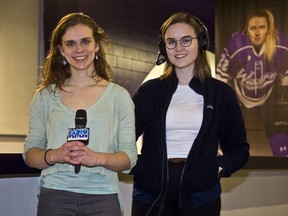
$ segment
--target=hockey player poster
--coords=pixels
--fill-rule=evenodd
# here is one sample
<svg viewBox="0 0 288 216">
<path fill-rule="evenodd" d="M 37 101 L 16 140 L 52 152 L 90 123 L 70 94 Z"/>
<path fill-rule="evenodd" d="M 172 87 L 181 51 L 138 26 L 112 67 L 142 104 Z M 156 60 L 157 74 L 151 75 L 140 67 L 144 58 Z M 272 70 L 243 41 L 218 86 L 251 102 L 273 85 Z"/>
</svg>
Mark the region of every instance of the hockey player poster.
<svg viewBox="0 0 288 216">
<path fill-rule="evenodd" d="M 237 95 L 243 114 L 247 131 L 248 139 L 251 148 L 250 152 L 252 156 L 263 156 L 288 157 L 288 36 L 288 3 L 284 0 L 277 0 L 273 1 L 265 0 L 216 0 L 215 5 L 215 21 L 215 43 L 216 65 L 216 78 L 226 82 L 233 87 Z"/>
</svg>

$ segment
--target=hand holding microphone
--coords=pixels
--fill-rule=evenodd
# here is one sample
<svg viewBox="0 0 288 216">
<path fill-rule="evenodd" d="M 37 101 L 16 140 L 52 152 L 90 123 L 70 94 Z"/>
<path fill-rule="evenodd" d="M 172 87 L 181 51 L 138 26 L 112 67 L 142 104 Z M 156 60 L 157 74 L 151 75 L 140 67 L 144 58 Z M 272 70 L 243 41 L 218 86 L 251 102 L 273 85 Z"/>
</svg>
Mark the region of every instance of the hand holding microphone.
<svg viewBox="0 0 288 216">
<path fill-rule="evenodd" d="M 80 141 L 84 143 L 86 145 L 88 145 L 89 141 L 89 128 L 86 128 L 87 120 L 87 114 L 85 110 L 81 109 L 80 109 L 76 111 L 75 120 L 75 128 L 69 128 L 68 130 L 67 141 Z M 81 165 L 75 165 L 75 172 L 77 175 L 80 171 L 81 167 Z"/>
</svg>

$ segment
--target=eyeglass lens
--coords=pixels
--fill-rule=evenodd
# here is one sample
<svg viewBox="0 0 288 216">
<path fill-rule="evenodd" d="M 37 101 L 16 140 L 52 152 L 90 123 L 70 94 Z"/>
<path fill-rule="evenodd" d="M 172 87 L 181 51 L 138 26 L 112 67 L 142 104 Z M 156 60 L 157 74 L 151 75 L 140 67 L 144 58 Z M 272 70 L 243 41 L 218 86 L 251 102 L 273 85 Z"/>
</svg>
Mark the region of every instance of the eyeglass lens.
<svg viewBox="0 0 288 216">
<path fill-rule="evenodd" d="M 171 38 L 167 39 L 167 42 L 166 40 L 165 44 L 168 49 L 173 49 L 177 46 L 177 42 L 180 41 L 181 46 L 186 47 L 190 46 L 192 44 L 192 40 L 197 38 L 193 38 L 192 36 L 186 36 L 182 37 L 180 40 L 176 40 Z"/>
</svg>

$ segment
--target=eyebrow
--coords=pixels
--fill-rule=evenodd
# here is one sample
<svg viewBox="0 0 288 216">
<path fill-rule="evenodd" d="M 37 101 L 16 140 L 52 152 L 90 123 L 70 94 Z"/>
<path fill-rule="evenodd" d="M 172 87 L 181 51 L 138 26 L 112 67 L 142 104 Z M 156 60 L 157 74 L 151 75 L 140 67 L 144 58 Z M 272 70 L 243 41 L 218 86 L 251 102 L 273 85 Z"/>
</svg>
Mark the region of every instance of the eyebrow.
<svg viewBox="0 0 288 216">
<path fill-rule="evenodd" d="M 196 38 L 196 35 L 195 37 L 191 35 L 184 35 L 186 36 L 182 36 L 179 40 L 183 39 L 181 38 L 189 37 Z M 171 39 L 175 40 L 175 38 L 171 37 L 169 37 L 165 40 Z"/>
<path fill-rule="evenodd" d="M 92 39 L 92 37 L 83 37 L 85 38 L 81 38 L 80 41 L 90 39 Z M 69 42 L 75 42 L 75 40 L 65 40 L 67 41 L 62 41 L 66 43 Z"/>
</svg>

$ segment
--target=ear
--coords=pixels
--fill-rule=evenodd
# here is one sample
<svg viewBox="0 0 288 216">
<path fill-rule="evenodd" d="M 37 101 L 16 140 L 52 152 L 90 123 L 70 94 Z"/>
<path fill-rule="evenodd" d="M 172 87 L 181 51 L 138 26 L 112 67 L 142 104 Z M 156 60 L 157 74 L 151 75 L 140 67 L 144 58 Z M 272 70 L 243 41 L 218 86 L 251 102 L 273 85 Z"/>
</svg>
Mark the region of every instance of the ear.
<svg viewBox="0 0 288 216">
<path fill-rule="evenodd" d="M 95 48 L 95 53 L 100 49 L 99 45 L 100 44 L 96 43 Z"/>
<path fill-rule="evenodd" d="M 59 48 L 60 53 L 64 58 L 65 56 L 65 54 L 61 45 L 58 45 L 58 50 Z"/>
</svg>

